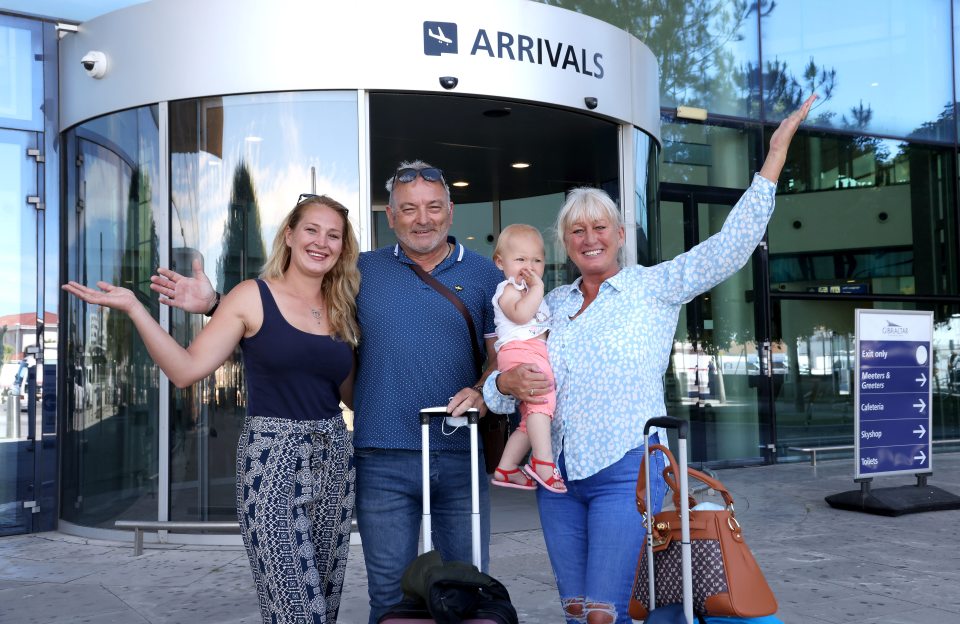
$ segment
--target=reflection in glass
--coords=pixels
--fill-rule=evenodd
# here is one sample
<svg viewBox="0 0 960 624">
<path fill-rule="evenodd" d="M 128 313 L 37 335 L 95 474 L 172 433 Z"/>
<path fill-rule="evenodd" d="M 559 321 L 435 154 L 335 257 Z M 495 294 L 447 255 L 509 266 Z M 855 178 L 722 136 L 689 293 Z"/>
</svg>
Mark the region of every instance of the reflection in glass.
<svg viewBox="0 0 960 624">
<path fill-rule="evenodd" d="M 662 124 L 663 146 L 660 168 L 660 182 L 744 189 L 750 184 L 756 159 L 752 134 L 749 128 L 732 128 L 710 125 L 674 122 L 664 119 Z"/>
<path fill-rule="evenodd" d="M 648 135 L 634 127 L 634 219 L 636 227 L 637 263 L 648 267 L 656 256 L 655 215 L 659 199 L 659 190 L 658 149 L 656 142 Z"/>
<path fill-rule="evenodd" d="M 665 398 L 668 414 L 687 419 L 691 423 L 690 448 L 692 461 L 718 463 L 759 459 L 761 444 L 758 392 L 760 370 L 754 304 L 745 294 L 752 292 L 754 280 L 752 262 L 729 278 L 681 308 L 672 354 L 664 380 Z M 677 211 L 661 225 L 661 247 L 664 259 L 669 259 L 719 231 L 733 206 L 692 201 L 693 214 L 683 215 L 684 205 L 678 201 L 661 201 L 661 212 Z M 682 216 L 695 225 L 695 240 L 685 242 Z"/>
<path fill-rule="evenodd" d="M 111 526 L 117 518 L 153 518 L 157 515 L 158 457 L 158 371 L 127 315 L 71 299 L 66 300 L 67 366 L 73 383 L 66 383 L 70 411 L 63 430 L 62 511 L 65 520 L 91 526 Z M 88 122 L 67 132 L 67 205 L 78 208 L 67 212 L 69 242 L 67 278 L 91 285 L 100 280 L 130 288 L 156 318 L 159 307 L 149 288 L 149 278 L 159 263 L 155 216 L 158 211 L 159 139 L 156 107 L 147 107 L 114 114 Z"/>
<path fill-rule="evenodd" d="M 856 308 L 903 310 L 934 310 L 932 403 L 933 439 L 957 439 L 960 431 L 960 308 L 947 305 L 929 307 L 908 303 L 897 304 L 842 301 L 796 301 L 775 299 L 773 303 L 773 332 L 777 345 L 774 362 L 774 395 L 778 444 L 781 455 L 790 456 L 789 447 L 852 445 L 854 428 L 855 359 L 855 312 Z"/>
<path fill-rule="evenodd" d="M 0 15 L 0 89 L 0 127 L 4 127 L 39 131 L 43 131 L 43 114 L 42 110 L 43 96 L 43 47 L 40 22 Z"/>
<path fill-rule="evenodd" d="M 360 213 L 356 93 L 322 92 L 314 93 L 249 95 L 175 102 L 170 104 L 171 196 L 171 258 L 174 270 L 190 274 L 193 261 L 198 259 L 217 290 L 223 294 L 243 280 L 258 276 L 281 219 L 288 213 L 301 193 L 328 194 L 350 210 L 350 218 L 356 220 Z M 235 450 L 246 407 L 242 361 L 239 348 L 225 364 L 203 381 L 172 393 L 170 422 L 171 520 L 219 520 L 235 518 Z M 171 310 L 171 334 L 182 344 L 187 345 L 205 325 L 205 317 Z"/>
<path fill-rule="evenodd" d="M 3 226 L 0 230 L 0 264 L 3 268 L 3 287 L 0 291 L 0 412 L 0 535 L 21 532 L 29 528 L 29 511 L 21 505 L 33 478 L 32 443 L 27 440 L 30 397 L 29 374 L 37 373 L 36 360 L 26 354 L 27 349 L 37 344 L 36 249 L 37 211 L 25 198 L 37 195 L 37 175 L 35 162 L 26 156 L 27 149 L 34 146 L 35 134 L 21 131 L 0 130 L 0 213 L 3 217 Z M 56 325 L 54 321 L 52 340 L 56 343 Z M 51 338 L 49 331 L 45 330 L 44 343 Z"/>
<path fill-rule="evenodd" d="M 660 71 L 661 107 L 684 105 L 706 108 L 715 115 L 756 116 L 758 107 L 750 102 L 750 85 L 757 82 L 751 73 L 756 71 L 758 56 L 756 3 L 748 3 L 741 0 L 662 0 L 658 2 L 583 2 L 571 0 L 542 0 L 546 3 L 584 13 L 607 22 L 630 33 L 646 44 L 657 58 Z M 777 10 L 779 3 L 761 2 L 764 13 Z"/>
<path fill-rule="evenodd" d="M 823 98 L 811 114 L 812 124 L 861 132 L 952 142 L 955 136 L 951 69 L 946 60 L 951 57 L 950 4 L 939 0 L 916 0 L 907 4 L 896 0 L 805 0 L 801 2 L 779 2 L 773 10 L 763 14 L 760 25 L 765 74 L 777 73 L 777 67 L 786 67 L 808 94 L 814 86 Z M 784 116 L 799 103 L 786 98 L 782 105 L 766 113 L 767 120 L 776 120 Z M 764 75 L 769 86 L 791 84 L 785 75 L 780 80 Z"/>
<path fill-rule="evenodd" d="M 957 294 L 957 220 L 950 171 L 955 170 L 952 151 L 921 145 L 864 137 L 838 137 L 802 135 L 795 139 L 778 186 L 777 207 L 769 226 L 771 286 L 774 291 L 789 292 L 908 294 Z"/>
</svg>

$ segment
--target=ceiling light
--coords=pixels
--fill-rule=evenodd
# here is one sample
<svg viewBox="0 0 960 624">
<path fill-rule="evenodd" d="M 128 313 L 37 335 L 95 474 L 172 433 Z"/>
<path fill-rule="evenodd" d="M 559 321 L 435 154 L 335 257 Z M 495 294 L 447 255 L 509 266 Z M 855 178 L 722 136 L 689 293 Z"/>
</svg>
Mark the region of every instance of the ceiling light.
<svg viewBox="0 0 960 624">
<path fill-rule="evenodd" d="M 469 182 L 461 180 L 462 181 L 458 181 L 452 182 L 452 186 L 456 187 L 461 188 L 469 186 Z"/>
<path fill-rule="evenodd" d="M 511 167 L 517 169 L 525 169 L 531 166 L 530 163 L 524 162 L 516 162 L 511 164 Z"/>
</svg>

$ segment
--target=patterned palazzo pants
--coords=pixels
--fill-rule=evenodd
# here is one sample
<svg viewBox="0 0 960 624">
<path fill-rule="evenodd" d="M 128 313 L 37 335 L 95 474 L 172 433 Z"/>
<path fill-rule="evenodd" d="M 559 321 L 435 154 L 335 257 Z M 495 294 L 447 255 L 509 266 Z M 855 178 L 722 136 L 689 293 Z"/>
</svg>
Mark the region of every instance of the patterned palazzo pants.
<svg viewBox="0 0 960 624">
<path fill-rule="evenodd" d="M 264 624 L 332 624 L 336 622 L 349 547 L 355 476 L 352 441 L 342 418 L 317 421 L 299 421 L 272 417 L 248 416 L 239 440 L 237 458 L 237 507 L 241 530 L 257 590 Z"/>
</svg>

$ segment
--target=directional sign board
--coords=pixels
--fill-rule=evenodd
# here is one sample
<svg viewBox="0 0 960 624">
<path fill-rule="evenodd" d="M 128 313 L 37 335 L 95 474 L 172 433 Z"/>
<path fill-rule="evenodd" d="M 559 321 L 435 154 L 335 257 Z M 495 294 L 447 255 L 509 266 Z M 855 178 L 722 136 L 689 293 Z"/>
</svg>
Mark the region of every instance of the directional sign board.
<svg viewBox="0 0 960 624">
<path fill-rule="evenodd" d="M 856 479 L 893 474 L 923 473 L 932 471 L 931 416 L 931 398 L 933 313 L 924 311 L 867 310 L 859 308 L 856 312 L 856 344 L 855 437 Z"/>
</svg>

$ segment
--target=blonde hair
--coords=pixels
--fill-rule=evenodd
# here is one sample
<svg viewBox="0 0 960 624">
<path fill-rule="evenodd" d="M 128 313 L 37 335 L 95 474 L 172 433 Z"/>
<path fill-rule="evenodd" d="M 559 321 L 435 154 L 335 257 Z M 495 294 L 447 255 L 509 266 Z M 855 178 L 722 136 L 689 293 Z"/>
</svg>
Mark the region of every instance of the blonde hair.
<svg viewBox="0 0 960 624">
<path fill-rule="evenodd" d="M 310 197 L 298 203 L 284 219 L 278 228 L 269 257 L 263 266 L 260 277 L 268 279 L 281 279 L 289 267 L 292 252 L 286 243 L 286 233 L 296 228 L 307 208 L 316 205 L 325 206 L 334 210 L 341 216 L 343 223 L 342 249 L 337 262 L 324 277 L 321 288 L 331 333 L 335 337 L 356 347 L 359 340 L 359 328 L 356 316 L 356 303 L 360 282 L 360 275 L 357 265 L 359 254 L 359 244 L 351 223 L 348 218 L 348 209 L 337 201 L 324 195 Z"/>
<path fill-rule="evenodd" d="M 497 241 L 492 257 L 495 258 L 499 257 L 503 260 L 506 247 L 509 245 L 511 240 L 516 237 L 525 234 L 532 235 L 539 239 L 541 246 L 545 247 L 541 232 L 533 226 L 525 224 L 511 224 L 502 230 L 499 235 Z"/>
<path fill-rule="evenodd" d="M 568 229 L 575 223 L 591 223 L 598 220 L 605 219 L 617 228 L 625 227 L 623 217 L 616 204 L 605 191 L 591 187 L 576 187 L 569 191 L 556 219 L 554 230 L 558 241 L 566 250 L 565 237 Z M 618 264 L 623 267 L 624 261 L 622 246 L 617 253 Z"/>
</svg>

